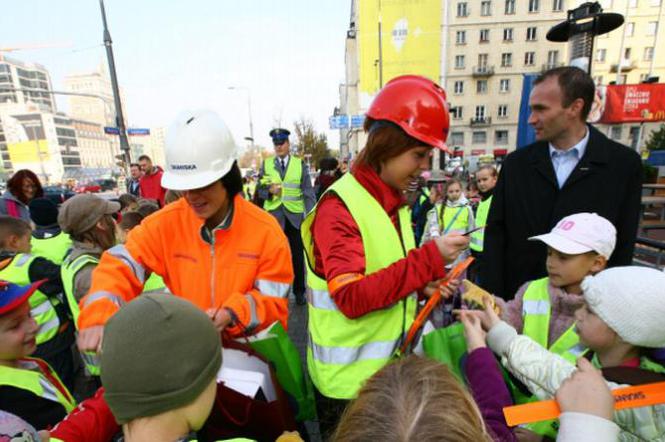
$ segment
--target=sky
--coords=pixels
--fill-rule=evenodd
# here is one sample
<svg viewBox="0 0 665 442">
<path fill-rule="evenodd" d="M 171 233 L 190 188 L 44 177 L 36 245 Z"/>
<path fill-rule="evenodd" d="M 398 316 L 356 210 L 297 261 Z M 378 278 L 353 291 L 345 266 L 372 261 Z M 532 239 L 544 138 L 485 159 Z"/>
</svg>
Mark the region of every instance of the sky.
<svg viewBox="0 0 665 442">
<path fill-rule="evenodd" d="M 112 37 L 118 80 L 125 98 L 125 113 L 131 127 L 166 127 L 181 110 L 203 108 L 216 110 L 227 123 L 239 145 L 247 145 L 243 138 L 249 136 L 248 91 L 251 102 L 255 141 L 258 145 L 271 146 L 268 131 L 277 124 L 292 130 L 294 121 L 302 117 L 312 120 L 316 130 L 326 134 L 331 148 L 338 149 L 339 132 L 328 130 L 328 118 L 339 103 L 338 88 L 344 81 L 344 41 L 349 22 L 350 0 L 105 0 L 108 25 Z M 63 78 L 69 74 L 95 71 L 100 62 L 106 63 L 99 0 L 19 0 L 5 5 L 0 33 L 0 47 L 55 45 L 59 47 L 15 51 L 5 55 L 19 60 L 43 64 L 50 72 L 54 90 L 63 90 Z M 67 111 L 66 99 L 58 98 L 58 110 Z M 229 87 L 247 88 L 232 91 Z"/>
</svg>

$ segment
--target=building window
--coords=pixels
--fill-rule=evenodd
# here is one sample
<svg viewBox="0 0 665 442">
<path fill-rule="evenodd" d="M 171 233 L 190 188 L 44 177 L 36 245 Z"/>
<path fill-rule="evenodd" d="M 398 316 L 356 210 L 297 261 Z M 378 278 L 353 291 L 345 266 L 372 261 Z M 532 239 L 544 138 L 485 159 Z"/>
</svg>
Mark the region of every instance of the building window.
<svg viewBox="0 0 665 442">
<path fill-rule="evenodd" d="M 654 53 L 654 47 L 646 47 L 644 50 L 644 60 L 646 61 L 650 61 L 653 59 Z"/>
<path fill-rule="evenodd" d="M 451 132 L 450 137 L 450 145 L 456 146 L 459 145 L 464 145 L 464 132 Z"/>
<path fill-rule="evenodd" d="M 456 43 L 459 44 L 466 44 L 466 31 L 457 31 L 456 34 Z"/>
<path fill-rule="evenodd" d="M 465 66 L 465 56 L 463 55 L 456 55 L 455 58 L 455 69 L 463 69 Z"/>
<path fill-rule="evenodd" d="M 648 36 L 652 36 L 656 35 L 657 32 L 658 22 L 649 22 L 647 25 L 646 31 L 646 35 Z"/>
<path fill-rule="evenodd" d="M 501 62 L 501 66 L 504 67 L 511 67 L 512 65 L 512 53 L 502 53 Z"/>
<path fill-rule="evenodd" d="M 537 29 L 536 27 L 530 27 L 528 28 L 527 29 L 526 40 L 529 41 L 536 41 Z"/>
<path fill-rule="evenodd" d="M 450 107 L 450 113 L 453 119 L 462 119 L 463 117 L 463 107 L 461 106 Z"/>
<path fill-rule="evenodd" d="M 525 52 L 524 63 L 525 66 L 531 66 L 535 65 L 535 52 Z"/>
<path fill-rule="evenodd" d="M 491 1 L 482 1 L 481 4 L 481 15 L 484 16 L 490 16 L 491 14 Z"/>
<path fill-rule="evenodd" d="M 563 4 L 563 0 L 553 0 L 553 11 L 563 11 L 564 8 Z"/>
<path fill-rule="evenodd" d="M 510 79 L 501 79 L 500 82 L 500 92 L 502 93 L 506 93 L 510 91 Z"/>
<path fill-rule="evenodd" d="M 538 12 L 539 10 L 539 0 L 529 0 L 528 12 L 533 13 Z"/>
<path fill-rule="evenodd" d="M 635 24 L 634 22 L 630 22 L 626 24 L 625 35 L 628 37 L 632 37 L 634 34 L 634 30 Z"/>
<path fill-rule="evenodd" d="M 620 140 L 622 136 L 622 127 L 624 126 L 618 125 L 611 127 L 610 138 L 614 140 Z"/>
<path fill-rule="evenodd" d="M 468 10 L 467 3 L 465 2 L 461 2 L 457 4 L 457 16 L 460 17 L 464 17 L 468 16 Z"/>
<path fill-rule="evenodd" d="M 514 14 L 515 14 L 515 0 L 505 0 L 505 14 L 509 15 Z"/>
<path fill-rule="evenodd" d="M 479 121 L 481 121 L 485 119 L 485 107 L 484 105 L 480 105 L 475 107 L 475 119 Z"/>
<path fill-rule="evenodd" d="M 619 76 L 619 80 L 618 84 L 627 84 L 627 74 L 622 74 Z"/>
<path fill-rule="evenodd" d="M 512 41 L 513 39 L 513 28 L 505 28 L 503 31 L 503 40 L 506 41 Z"/>
<path fill-rule="evenodd" d="M 632 52 L 631 48 L 625 48 L 624 51 L 624 60 L 630 60 L 631 58 Z"/>
<path fill-rule="evenodd" d="M 508 131 L 506 130 L 499 130 L 495 131 L 495 144 L 500 145 L 507 145 L 508 143 Z"/>
<path fill-rule="evenodd" d="M 488 29 L 481 29 L 480 32 L 480 42 L 483 43 L 489 42 L 489 34 L 490 30 Z"/>
<path fill-rule="evenodd" d="M 475 144 L 485 144 L 487 141 L 487 136 L 485 131 L 474 131 L 472 134 L 472 143 Z"/>
<path fill-rule="evenodd" d="M 499 105 L 498 108 L 498 117 L 501 118 L 506 118 L 507 116 L 508 105 Z"/>
<path fill-rule="evenodd" d="M 596 52 L 596 61 L 599 62 L 605 62 L 606 58 L 606 49 L 598 49 Z"/>
<path fill-rule="evenodd" d="M 487 80 L 478 80 L 477 83 L 477 93 L 479 94 L 483 94 L 487 93 L 488 89 L 488 84 Z"/>
<path fill-rule="evenodd" d="M 640 83 L 647 81 L 649 77 L 649 74 L 647 73 L 643 73 L 645 74 L 640 74 Z"/>
<path fill-rule="evenodd" d="M 454 93 L 460 95 L 458 94 L 463 94 L 464 90 L 464 81 L 455 81 L 454 86 Z"/>
<path fill-rule="evenodd" d="M 554 68 L 558 66 L 559 51 L 557 50 L 550 50 L 552 51 L 548 51 L 547 68 L 550 69 Z"/>
<path fill-rule="evenodd" d="M 485 53 L 483 53 L 478 55 L 478 67 L 481 68 L 485 68 L 487 67 L 489 54 Z"/>
</svg>

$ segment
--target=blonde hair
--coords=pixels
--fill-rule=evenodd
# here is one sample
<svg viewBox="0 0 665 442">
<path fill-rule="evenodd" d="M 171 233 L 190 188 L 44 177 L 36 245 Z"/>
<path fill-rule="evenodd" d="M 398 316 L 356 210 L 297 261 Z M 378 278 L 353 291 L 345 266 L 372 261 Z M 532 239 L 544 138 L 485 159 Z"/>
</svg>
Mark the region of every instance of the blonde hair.
<svg viewBox="0 0 665 442">
<path fill-rule="evenodd" d="M 426 442 L 433 441 L 491 441 L 479 411 L 472 398 L 446 366 L 430 359 L 411 356 L 386 366 L 371 378 L 360 391 L 358 398 L 347 407 L 331 440 L 336 441 Z"/>
</svg>

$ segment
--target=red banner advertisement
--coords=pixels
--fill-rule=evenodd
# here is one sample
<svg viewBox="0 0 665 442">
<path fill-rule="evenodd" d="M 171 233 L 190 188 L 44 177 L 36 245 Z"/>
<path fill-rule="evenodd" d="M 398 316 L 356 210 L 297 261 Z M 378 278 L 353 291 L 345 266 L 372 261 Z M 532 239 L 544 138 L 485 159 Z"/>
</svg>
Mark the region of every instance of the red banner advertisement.
<svg viewBox="0 0 665 442">
<path fill-rule="evenodd" d="M 653 83 L 651 84 L 615 85 L 609 85 L 605 88 L 605 92 L 604 103 L 604 110 L 600 119 L 600 123 L 611 124 L 629 122 L 648 122 L 665 121 L 665 83 Z"/>
</svg>

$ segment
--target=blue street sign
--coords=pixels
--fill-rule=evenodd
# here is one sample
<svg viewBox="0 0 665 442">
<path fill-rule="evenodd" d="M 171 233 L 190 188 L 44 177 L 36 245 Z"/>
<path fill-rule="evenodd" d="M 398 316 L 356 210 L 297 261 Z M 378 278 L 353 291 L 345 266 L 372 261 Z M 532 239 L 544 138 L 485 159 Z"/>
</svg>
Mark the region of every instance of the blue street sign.
<svg viewBox="0 0 665 442">
<path fill-rule="evenodd" d="M 364 123 L 365 117 L 365 115 L 352 115 L 351 118 L 351 128 L 362 128 Z"/>
<path fill-rule="evenodd" d="M 329 122 L 330 128 L 331 130 L 338 129 L 343 129 L 348 128 L 349 124 L 349 119 L 348 115 L 340 115 L 336 116 L 333 116 L 329 117 Z"/>
<path fill-rule="evenodd" d="M 145 136 L 150 135 L 150 129 L 148 128 L 131 128 L 127 129 L 127 134 L 130 136 Z"/>
<path fill-rule="evenodd" d="M 104 131 L 106 134 L 113 135 L 119 135 L 120 131 L 119 130 L 117 127 L 104 127 Z"/>
</svg>

